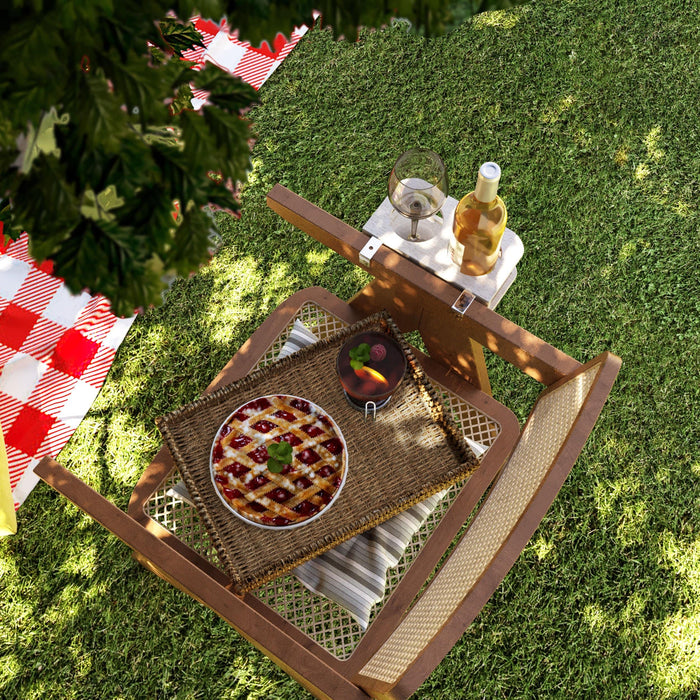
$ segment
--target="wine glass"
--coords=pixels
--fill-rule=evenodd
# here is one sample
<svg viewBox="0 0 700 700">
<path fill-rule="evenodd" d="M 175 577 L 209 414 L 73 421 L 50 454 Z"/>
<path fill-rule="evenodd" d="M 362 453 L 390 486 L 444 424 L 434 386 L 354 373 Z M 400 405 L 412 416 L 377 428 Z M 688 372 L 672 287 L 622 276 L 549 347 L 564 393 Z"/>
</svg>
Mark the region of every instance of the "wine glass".
<svg viewBox="0 0 700 700">
<path fill-rule="evenodd" d="M 422 231 L 420 236 L 417 230 L 419 220 L 428 218 L 439 211 L 447 197 L 448 187 L 446 169 L 443 160 L 437 153 L 425 148 L 414 148 L 405 152 L 398 157 L 391 172 L 388 183 L 389 200 L 396 211 L 411 220 L 410 229 L 398 227 L 396 232 L 405 239 L 412 241 L 426 241 L 437 233 L 437 227 Z"/>
</svg>

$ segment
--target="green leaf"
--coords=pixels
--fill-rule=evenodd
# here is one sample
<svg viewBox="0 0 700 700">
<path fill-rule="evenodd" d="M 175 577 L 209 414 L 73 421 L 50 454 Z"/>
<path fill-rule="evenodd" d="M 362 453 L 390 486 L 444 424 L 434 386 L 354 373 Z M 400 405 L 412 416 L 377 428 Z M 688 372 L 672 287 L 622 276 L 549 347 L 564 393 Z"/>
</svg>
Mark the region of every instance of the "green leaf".
<svg viewBox="0 0 700 700">
<path fill-rule="evenodd" d="M 175 97 L 170 105 L 171 114 L 176 115 L 180 114 L 183 110 L 193 110 L 192 100 L 193 96 L 192 90 L 189 84 L 182 84 L 178 89 Z"/>
<path fill-rule="evenodd" d="M 51 249 L 59 241 L 64 239 L 80 220 L 79 205 L 74 186 L 65 176 L 65 170 L 55 156 L 41 154 L 36 158 L 30 174 L 18 180 L 18 186 L 11 198 L 13 221 L 22 226 L 32 235 L 50 241 Z M 44 260 L 50 252 L 39 254 L 39 259 Z"/>
<path fill-rule="evenodd" d="M 274 458 L 269 458 L 267 462 L 267 466 L 268 470 L 272 473 L 281 473 L 283 470 L 283 464 Z"/>
<path fill-rule="evenodd" d="M 292 448 L 290 444 L 284 440 L 278 443 L 271 443 L 267 448 L 268 454 L 275 459 L 283 463 L 290 463 L 292 458 Z"/>
<path fill-rule="evenodd" d="M 76 122 L 80 133 L 84 135 L 90 148 L 99 148 L 108 153 L 118 153 L 123 138 L 127 135 L 128 123 L 126 113 L 122 110 L 120 101 L 116 95 L 111 92 L 104 74 L 100 70 L 87 73 L 80 73 L 77 95 L 71 95 L 74 99 L 71 106 L 76 112 Z"/>
<path fill-rule="evenodd" d="M 85 217 L 98 221 L 102 220 L 107 221 L 114 221 L 116 217 L 112 210 L 121 207 L 125 202 L 124 198 L 119 197 L 115 185 L 110 185 L 97 194 L 91 189 L 87 189 L 83 194 L 80 209 L 81 214 Z"/>
<path fill-rule="evenodd" d="M 59 118 L 55 107 L 51 107 L 48 111 L 44 113 L 37 130 L 30 122 L 27 128 L 27 133 L 20 136 L 20 143 L 19 172 L 26 175 L 31 169 L 34 159 L 41 153 L 60 157 L 60 151 L 57 145 L 54 130 L 56 124 L 66 125 L 69 121 L 69 114 L 62 114 Z"/>
<path fill-rule="evenodd" d="M 185 24 L 174 18 L 169 18 L 159 21 L 159 27 L 163 38 L 178 56 L 182 55 L 182 51 L 190 49 L 196 46 L 205 47 L 201 36 L 192 23 Z"/>
<path fill-rule="evenodd" d="M 230 114 L 217 107 L 210 105 L 205 105 L 202 110 L 207 130 L 216 145 L 217 165 L 207 169 L 220 170 L 225 178 L 229 177 L 236 181 L 244 181 L 250 164 L 250 149 L 247 141 L 250 136 L 250 122 L 236 114 Z"/>
<path fill-rule="evenodd" d="M 124 60 L 114 47 L 100 57 L 100 63 L 106 75 L 112 83 L 115 92 L 126 107 L 132 118 L 143 124 L 162 123 L 166 121 L 169 113 L 163 101 L 171 94 L 170 78 L 166 71 L 159 67 L 150 67 L 148 56 L 130 50 Z"/>
<path fill-rule="evenodd" d="M 217 141 L 216 134 L 209 128 L 205 119 L 204 110 L 196 112 L 192 111 L 184 111 L 179 115 L 182 128 L 182 136 L 183 154 L 187 161 L 192 172 L 202 177 L 206 177 L 206 172 L 220 166 L 222 153 L 222 145 Z M 224 143 L 223 149 L 227 148 Z"/>
<path fill-rule="evenodd" d="M 189 203 L 182 214 L 182 222 L 174 229 L 175 233 L 171 247 L 164 260 L 166 267 L 175 269 L 179 275 L 189 274 L 195 266 L 206 262 L 209 258 L 209 238 L 212 222 L 209 216 L 193 203 Z"/>
<path fill-rule="evenodd" d="M 76 293 L 86 288 L 95 293 L 100 293 L 110 299 L 113 312 L 120 316 L 133 313 L 135 308 L 143 308 L 160 303 L 162 290 L 167 286 L 162 277 L 162 266 L 153 265 L 144 259 L 144 250 L 140 247 L 132 229 L 111 222 L 83 219 L 80 223 L 51 255 L 54 262 L 56 274 L 65 278 L 69 289 Z M 30 237 L 33 254 L 34 250 L 34 239 Z"/>
<path fill-rule="evenodd" d="M 182 201 L 199 200 L 202 196 L 195 178 L 195 173 L 201 181 L 200 173 L 205 169 L 191 164 L 179 146 L 158 140 L 154 140 L 150 145 L 153 161 L 159 172 L 158 183 L 168 192 L 172 195 L 172 199 L 178 199 Z"/>
<path fill-rule="evenodd" d="M 2 242 L 4 243 L 6 237 L 15 240 L 20 237 L 23 231 L 23 227 L 13 224 L 12 211 L 10 204 L 5 204 L 0 210 L 0 221 L 3 224 L 1 228 L 2 230 L 3 238 Z"/>
<path fill-rule="evenodd" d="M 290 464 L 292 460 L 292 446 L 284 440 L 278 443 L 272 443 L 266 447 L 269 457 L 267 464 L 268 469 L 274 473 L 280 473 L 283 469 L 283 464 Z"/>
<path fill-rule="evenodd" d="M 214 64 L 207 62 L 204 69 L 200 71 L 194 71 L 193 82 L 195 88 L 205 90 L 210 93 L 208 100 L 214 104 L 229 111 L 237 111 L 247 107 L 258 101 L 258 93 L 253 87 L 242 81 L 239 77 L 231 75 Z"/>
<path fill-rule="evenodd" d="M 33 109 L 21 109 L 14 123 L 24 125 L 27 119 L 36 119 L 39 113 L 57 102 L 62 90 L 62 86 L 69 74 L 66 59 L 65 37 L 57 31 L 51 17 L 39 12 L 33 16 L 31 11 L 19 21 L 8 20 L 5 16 L 5 8 L 3 4 L 3 28 L 0 32 L 2 39 L 0 43 L 0 60 L 2 80 L 11 84 L 12 104 L 13 110 L 18 111 L 18 102 L 15 98 L 15 91 L 24 91 L 35 92 L 42 95 L 42 99 L 33 103 Z M 10 72 L 4 72 L 11 66 Z"/>
<path fill-rule="evenodd" d="M 366 362 L 368 362 L 370 358 L 370 346 L 366 343 L 362 343 L 357 346 L 349 350 L 350 362 L 352 369 L 358 370 L 362 368 Z"/>
<path fill-rule="evenodd" d="M 153 63 L 157 65 L 162 64 L 167 60 L 167 56 L 162 49 L 155 45 L 149 47 L 150 56 Z"/>
<path fill-rule="evenodd" d="M 173 216 L 174 207 L 172 198 L 163 187 L 153 183 L 149 183 L 134 194 L 119 211 L 119 219 L 122 224 L 129 223 L 138 233 L 139 245 L 144 251 L 144 259 L 148 258 L 152 251 L 164 258 L 171 247 L 175 224 Z"/>
</svg>

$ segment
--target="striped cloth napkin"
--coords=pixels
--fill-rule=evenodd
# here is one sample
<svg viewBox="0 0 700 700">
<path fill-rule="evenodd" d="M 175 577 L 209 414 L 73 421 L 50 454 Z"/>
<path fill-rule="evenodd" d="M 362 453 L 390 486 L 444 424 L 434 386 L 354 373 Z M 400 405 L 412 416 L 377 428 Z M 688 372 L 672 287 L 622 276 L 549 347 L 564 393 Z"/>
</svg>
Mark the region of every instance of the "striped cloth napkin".
<svg viewBox="0 0 700 700">
<path fill-rule="evenodd" d="M 18 508 L 38 481 L 32 470 L 44 455 L 56 456 L 66 444 L 99 392 L 119 347 L 134 319 L 119 319 L 110 312 L 109 302 L 104 297 L 70 293 L 62 280 L 50 274 L 51 263 L 36 264 L 29 255 L 27 234 L 3 247 L 0 232 L 0 423 L 3 428 L 14 509 Z"/>
</svg>

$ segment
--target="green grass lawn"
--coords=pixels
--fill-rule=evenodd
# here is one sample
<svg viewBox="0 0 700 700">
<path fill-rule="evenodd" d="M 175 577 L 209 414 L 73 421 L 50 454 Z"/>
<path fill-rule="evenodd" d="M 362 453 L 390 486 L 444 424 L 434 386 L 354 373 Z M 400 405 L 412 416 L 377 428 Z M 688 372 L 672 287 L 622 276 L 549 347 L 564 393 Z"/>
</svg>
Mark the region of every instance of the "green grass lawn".
<svg viewBox="0 0 700 700">
<path fill-rule="evenodd" d="M 138 317 L 96 402 L 60 458 L 63 463 L 124 509 L 133 486 L 161 442 L 154 418 L 193 399 L 281 299 L 304 286 L 321 285 L 346 299 L 367 281 L 365 274 L 309 239 L 265 208 L 265 193 L 278 181 L 359 229 L 385 195 L 387 173 L 399 152 L 418 144 L 444 155 L 455 198 L 472 189 L 480 163 L 495 159 L 503 169 L 501 193 L 509 209 L 509 223 L 526 245 L 516 282 L 499 306 L 500 313 L 583 362 L 608 349 L 625 361 L 602 417 L 554 505 L 505 582 L 445 660 L 416 695 L 421 698 L 692 698 L 700 692 L 700 291 L 698 282 L 700 167 L 700 4 L 695 0 L 538 0 L 510 11 L 479 16 L 445 36 L 426 41 L 397 29 L 365 33 L 357 43 L 336 42 L 329 31 L 311 31 L 259 93 L 261 104 L 253 112 L 258 137 L 241 220 L 222 219 L 224 247 L 200 274 L 175 284 L 162 307 Z M 19 534 L 0 541 L 0 696 L 11 698 L 308 698 L 304 691 L 209 611 L 135 564 L 124 546 L 42 483 L 18 512 Z M 524 419 L 538 391 L 536 384 L 489 357 L 494 394 Z"/>
</svg>

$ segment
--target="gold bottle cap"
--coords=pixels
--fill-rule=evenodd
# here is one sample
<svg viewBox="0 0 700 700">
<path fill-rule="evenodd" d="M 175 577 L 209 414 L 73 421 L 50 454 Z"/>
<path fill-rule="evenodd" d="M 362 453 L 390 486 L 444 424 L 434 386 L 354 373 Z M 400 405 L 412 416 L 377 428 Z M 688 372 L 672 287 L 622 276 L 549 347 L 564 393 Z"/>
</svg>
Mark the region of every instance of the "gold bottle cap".
<svg viewBox="0 0 700 700">
<path fill-rule="evenodd" d="M 480 167 L 477 179 L 474 195 L 476 199 L 482 202 L 490 202 L 496 198 L 501 174 L 501 168 L 494 162 L 486 162 Z"/>
</svg>

